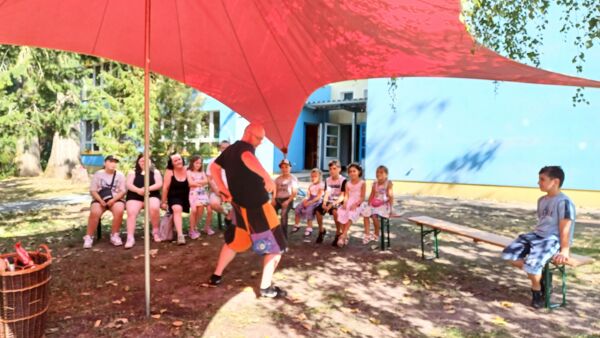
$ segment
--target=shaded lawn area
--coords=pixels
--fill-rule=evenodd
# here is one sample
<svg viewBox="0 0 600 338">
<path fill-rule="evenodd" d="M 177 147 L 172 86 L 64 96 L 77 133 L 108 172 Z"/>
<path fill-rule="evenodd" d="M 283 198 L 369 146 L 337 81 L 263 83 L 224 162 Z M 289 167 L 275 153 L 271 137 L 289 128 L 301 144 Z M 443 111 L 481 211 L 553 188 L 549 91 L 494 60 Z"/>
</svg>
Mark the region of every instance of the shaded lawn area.
<svg viewBox="0 0 600 338">
<path fill-rule="evenodd" d="M 327 219 L 329 232 L 323 245 L 309 243 L 303 242 L 301 232 L 290 236 L 290 252 L 285 255 L 276 276 L 276 283 L 289 292 L 289 297 L 281 300 L 256 299 L 261 270 L 260 261 L 252 252 L 239 255 L 225 272 L 223 285 L 215 289 L 202 286 L 212 272 L 223 240 L 220 233 L 178 246 L 171 243 L 153 243 L 152 274 L 152 313 L 155 318 L 144 319 L 143 249 L 142 230 L 137 230 L 137 245 L 131 250 L 111 247 L 106 236 L 89 251 L 81 248 L 87 214 L 87 205 L 75 205 L 70 207 L 57 207 L 26 213 L 1 214 L 0 228 L 10 227 L 10 237 L 0 237 L 0 248 L 4 253 L 19 239 L 32 248 L 39 243 L 48 242 L 56 259 L 52 266 L 51 303 L 47 325 L 47 336 L 114 337 L 165 336 L 204 337 L 405 337 L 517 337 L 531 335 L 553 337 L 573 336 L 590 337 L 600 331 L 596 305 L 599 301 L 600 253 L 600 232 L 598 222 L 583 220 L 600 218 L 597 210 L 579 211 L 573 252 L 596 257 L 595 264 L 569 270 L 568 307 L 552 311 L 534 310 L 528 306 L 530 294 L 525 275 L 501 262 L 498 248 L 470 242 L 448 234 L 441 234 L 440 259 L 433 261 L 420 259 L 420 236 L 416 227 L 401 219 L 392 223 L 392 249 L 381 253 L 372 242 L 366 246 L 361 244 L 362 224 L 353 226 L 351 244 L 342 250 L 330 246 L 332 223 Z M 397 211 L 405 217 L 427 215 L 511 236 L 530 229 L 534 221 L 534 209 L 521 206 L 441 198 L 401 196 Z M 107 235 L 110 217 L 106 214 L 103 223 Z M 173 326 L 175 321 L 181 321 L 181 327 Z"/>
<path fill-rule="evenodd" d="M 89 183 L 77 183 L 66 180 L 40 177 L 32 177 L 30 178 L 15 178 L 0 180 L 0 191 L 2 195 L 0 201 L 3 203 L 28 200 L 34 198 L 36 199 L 83 193 L 87 194 L 89 190 Z"/>
</svg>

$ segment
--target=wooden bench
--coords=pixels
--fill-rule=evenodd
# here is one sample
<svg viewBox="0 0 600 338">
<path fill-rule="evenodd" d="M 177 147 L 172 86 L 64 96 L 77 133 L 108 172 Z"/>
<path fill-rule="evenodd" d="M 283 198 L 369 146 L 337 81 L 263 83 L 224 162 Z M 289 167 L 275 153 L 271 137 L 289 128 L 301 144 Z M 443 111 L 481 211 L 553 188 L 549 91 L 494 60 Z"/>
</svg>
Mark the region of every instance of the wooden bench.
<svg viewBox="0 0 600 338">
<path fill-rule="evenodd" d="M 425 259 L 425 238 L 432 233 L 433 241 L 434 258 L 439 258 L 439 248 L 438 233 L 444 232 L 472 239 L 475 242 L 481 242 L 503 248 L 509 244 L 515 239 L 476 229 L 427 216 L 418 216 L 408 218 L 409 221 L 414 223 L 420 227 L 421 237 L 421 247 L 422 259 Z M 565 265 L 559 265 L 549 260 L 544 266 L 542 274 L 542 284 L 544 285 L 545 303 L 546 308 L 553 308 L 566 305 L 566 269 Z M 562 302 L 555 304 L 551 303 L 552 281 L 552 272 L 557 271 L 561 272 L 562 286 Z M 572 267 L 577 267 L 583 265 L 592 263 L 594 259 L 590 257 L 573 254 L 571 254 L 566 264 Z"/>
</svg>

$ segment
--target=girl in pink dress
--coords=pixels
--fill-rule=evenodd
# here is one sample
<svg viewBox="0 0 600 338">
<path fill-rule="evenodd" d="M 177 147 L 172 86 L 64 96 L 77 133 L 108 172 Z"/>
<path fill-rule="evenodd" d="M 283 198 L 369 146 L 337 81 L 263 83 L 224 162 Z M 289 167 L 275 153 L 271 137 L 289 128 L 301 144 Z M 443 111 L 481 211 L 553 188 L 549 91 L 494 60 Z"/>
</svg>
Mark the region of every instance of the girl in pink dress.
<svg viewBox="0 0 600 338">
<path fill-rule="evenodd" d="M 196 239 L 200 237 L 200 233 L 197 229 L 197 224 L 201 218 L 204 212 L 204 207 L 208 208 L 208 204 L 209 202 L 207 189 L 208 183 L 208 179 L 203 170 L 202 158 L 199 156 L 193 156 L 190 160 L 189 168 L 187 172 L 188 182 L 190 188 L 189 193 L 190 212 L 189 233 L 190 239 Z M 205 229 L 210 229 L 210 221 L 207 217 Z"/>
<path fill-rule="evenodd" d="M 338 221 L 343 224 L 342 234 L 340 236 L 337 243 L 338 247 L 342 247 L 348 244 L 349 240 L 348 236 L 348 232 L 351 224 L 357 222 L 362 217 L 364 217 L 367 206 L 365 202 L 366 186 L 365 182 L 361 179 L 362 175 L 362 168 L 357 163 L 353 163 L 348 166 L 348 171 L 349 181 L 346 183 L 344 195 L 345 193 L 344 203 L 342 207 L 338 209 Z"/>
<path fill-rule="evenodd" d="M 307 239 L 312 233 L 312 222 L 315 215 L 315 209 L 321 204 L 324 191 L 324 184 L 321 180 L 321 171 L 315 167 L 311 172 L 311 184 L 308 189 L 307 195 L 296 208 L 295 214 L 295 223 L 292 232 L 297 232 L 300 228 L 299 224 L 301 220 L 306 220 L 307 226 L 304 235 Z"/>
<path fill-rule="evenodd" d="M 368 244 L 370 240 L 379 241 L 380 225 L 379 217 L 389 218 L 392 213 L 393 195 L 393 191 L 392 182 L 388 180 L 388 168 L 382 165 L 376 169 L 376 180 L 373 184 L 369 198 L 367 212 L 365 213 L 364 224 L 365 227 L 364 232 L 363 244 Z M 370 235 L 370 220 L 369 215 L 373 219 L 374 229 L 374 233 Z"/>
</svg>

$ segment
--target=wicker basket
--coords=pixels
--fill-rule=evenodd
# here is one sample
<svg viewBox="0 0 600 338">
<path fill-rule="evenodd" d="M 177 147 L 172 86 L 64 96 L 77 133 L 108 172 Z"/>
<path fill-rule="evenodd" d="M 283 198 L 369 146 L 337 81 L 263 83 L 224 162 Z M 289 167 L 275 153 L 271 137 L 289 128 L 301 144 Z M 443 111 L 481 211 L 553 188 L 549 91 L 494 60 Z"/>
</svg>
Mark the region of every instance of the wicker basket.
<svg viewBox="0 0 600 338">
<path fill-rule="evenodd" d="M 44 335 L 45 325 L 49 301 L 50 266 L 52 261 L 51 253 L 47 246 L 41 244 L 42 251 L 28 252 L 36 265 L 32 268 L 14 271 L 0 271 L 0 337 L 40 337 Z M 0 258 L 14 257 L 16 261 L 16 253 L 0 255 Z"/>
</svg>

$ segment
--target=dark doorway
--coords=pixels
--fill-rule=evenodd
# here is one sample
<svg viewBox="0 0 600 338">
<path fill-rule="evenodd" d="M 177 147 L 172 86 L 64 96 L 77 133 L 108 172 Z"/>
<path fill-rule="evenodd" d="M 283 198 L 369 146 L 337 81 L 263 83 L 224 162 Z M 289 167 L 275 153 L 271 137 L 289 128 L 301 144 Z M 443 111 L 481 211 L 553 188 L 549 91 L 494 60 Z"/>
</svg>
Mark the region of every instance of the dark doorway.
<svg viewBox="0 0 600 338">
<path fill-rule="evenodd" d="M 318 154 L 319 132 L 319 124 L 305 124 L 305 157 L 304 162 L 305 164 L 304 169 L 310 169 L 318 167 Z"/>
<path fill-rule="evenodd" d="M 351 161 L 351 157 L 352 141 L 351 137 L 352 125 L 341 125 L 340 140 L 340 151 L 339 160 L 343 166 L 347 166 Z"/>
</svg>

